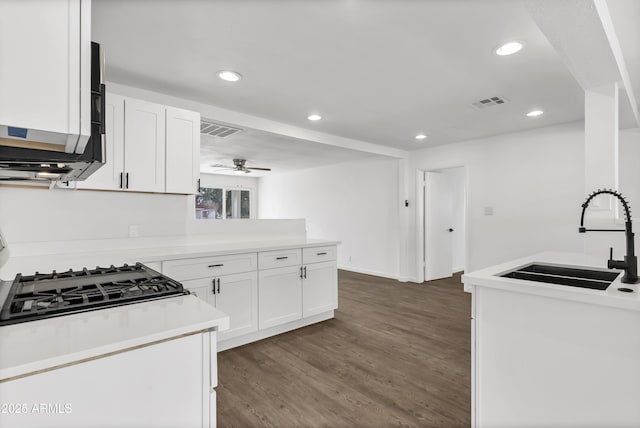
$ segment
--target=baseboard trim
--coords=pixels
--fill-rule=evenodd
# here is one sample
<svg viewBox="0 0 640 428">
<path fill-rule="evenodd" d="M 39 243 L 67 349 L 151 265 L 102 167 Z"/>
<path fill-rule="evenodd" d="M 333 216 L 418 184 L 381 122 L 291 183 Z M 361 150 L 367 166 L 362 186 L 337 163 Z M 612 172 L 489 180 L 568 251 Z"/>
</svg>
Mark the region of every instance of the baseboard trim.
<svg viewBox="0 0 640 428">
<path fill-rule="evenodd" d="M 372 271 L 367 269 L 363 269 L 351 266 L 338 265 L 338 269 L 359 273 L 375 276 L 392 279 L 400 280 L 399 276 L 394 274 L 385 273 L 385 272 Z"/>
<path fill-rule="evenodd" d="M 409 282 L 418 283 L 417 278 L 415 277 L 400 277 L 399 276 L 398 281 L 403 282 Z"/>
<path fill-rule="evenodd" d="M 338 269 L 344 270 L 352 272 L 358 273 L 391 279 L 399 280 L 397 281 L 402 282 L 409 282 L 418 283 L 416 276 L 401 276 L 394 274 L 390 274 L 383 272 L 373 271 L 365 269 L 358 268 L 350 266 L 338 265 Z"/>
<path fill-rule="evenodd" d="M 220 352 L 260 340 L 283 333 L 303 327 L 323 321 L 334 318 L 334 311 L 332 310 L 298 320 L 292 321 L 287 323 L 237 337 L 219 341 L 217 343 L 218 352 Z"/>
</svg>

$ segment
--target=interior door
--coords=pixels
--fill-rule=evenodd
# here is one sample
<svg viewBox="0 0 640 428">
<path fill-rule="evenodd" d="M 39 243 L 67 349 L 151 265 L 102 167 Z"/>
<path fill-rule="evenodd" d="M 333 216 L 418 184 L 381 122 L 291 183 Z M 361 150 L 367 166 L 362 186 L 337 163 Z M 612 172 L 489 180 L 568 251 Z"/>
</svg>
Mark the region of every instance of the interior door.
<svg viewBox="0 0 640 428">
<path fill-rule="evenodd" d="M 424 227 L 425 233 L 425 281 L 451 277 L 453 273 L 452 258 L 452 216 L 453 212 L 452 203 L 452 196 L 449 182 L 445 174 L 437 172 L 425 172 L 425 223 Z"/>
</svg>

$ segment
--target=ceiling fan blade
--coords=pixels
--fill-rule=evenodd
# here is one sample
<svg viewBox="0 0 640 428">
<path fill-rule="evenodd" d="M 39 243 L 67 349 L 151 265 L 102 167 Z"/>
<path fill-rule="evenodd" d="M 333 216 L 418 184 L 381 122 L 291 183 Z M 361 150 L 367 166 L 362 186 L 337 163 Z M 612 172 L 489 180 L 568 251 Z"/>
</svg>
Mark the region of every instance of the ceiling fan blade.
<svg viewBox="0 0 640 428">
<path fill-rule="evenodd" d="M 213 168 L 220 168 L 233 169 L 237 168 L 235 166 L 231 166 L 219 164 L 213 164 L 209 166 Z"/>
<path fill-rule="evenodd" d="M 252 167 L 246 167 L 246 169 L 253 170 L 270 171 L 271 171 L 271 168 Z"/>
</svg>

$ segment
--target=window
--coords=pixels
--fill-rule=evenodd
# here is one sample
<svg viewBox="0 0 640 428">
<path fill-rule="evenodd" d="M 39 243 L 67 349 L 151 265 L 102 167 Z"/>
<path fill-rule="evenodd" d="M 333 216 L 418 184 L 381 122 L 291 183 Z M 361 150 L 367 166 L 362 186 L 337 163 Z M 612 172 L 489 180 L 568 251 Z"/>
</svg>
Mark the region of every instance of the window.
<svg viewBox="0 0 640 428">
<path fill-rule="evenodd" d="M 200 193 L 196 195 L 195 203 L 196 219 L 249 219 L 251 216 L 250 189 L 207 188 L 201 188 Z"/>
</svg>

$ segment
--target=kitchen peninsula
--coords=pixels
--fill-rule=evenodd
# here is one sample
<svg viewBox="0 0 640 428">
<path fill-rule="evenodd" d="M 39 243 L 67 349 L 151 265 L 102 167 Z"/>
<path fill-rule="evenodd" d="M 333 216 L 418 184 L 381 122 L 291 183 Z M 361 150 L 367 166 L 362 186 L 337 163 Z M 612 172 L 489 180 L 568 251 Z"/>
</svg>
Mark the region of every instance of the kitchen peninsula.
<svg viewBox="0 0 640 428">
<path fill-rule="evenodd" d="M 620 271 L 605 291 L 508 277 L 509 273 L 537 265 L 564 268 L 593 270 L 607 274 L 613 272 L 605 268 L 606 261 L 581 254 L 559 253 L 541 253 L 463 275 L 465 290 L 472 294 L 472 414 L 476 427 L 509 426 L 640 426 L 640 363 L 640 296 L 638 284 L 622 284 Z"/>
</svg>

